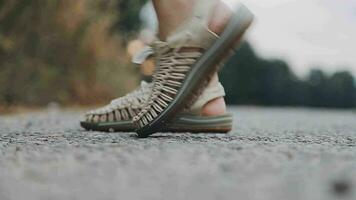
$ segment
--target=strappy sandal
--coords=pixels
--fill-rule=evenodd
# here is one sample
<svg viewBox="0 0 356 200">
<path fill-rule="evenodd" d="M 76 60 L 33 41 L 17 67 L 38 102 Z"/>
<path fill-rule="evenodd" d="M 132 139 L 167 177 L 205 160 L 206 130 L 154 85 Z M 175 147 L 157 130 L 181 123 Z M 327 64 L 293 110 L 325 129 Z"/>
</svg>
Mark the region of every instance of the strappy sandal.
<svg viewBox="0 0 356 200">
<path fill-rule="evenodd" d="M 153 76 L 154 81 L 152 90 L 148 99 L 140 112 L 132 119 L 137 128 L 138 137 L 146 137 L 163 129 L 176 117 L 179 112 L 193 104 L 207 85 L 226 55 L 233 46 L 236 40 L 242 37 L 243 34 L 250 25 L 253 19 L 252 13 L 244 6 L 240 4 L 234 11 L 234 13 L 222 34 L 219 37 L 208 29 L 208 23 L 210 14 L 213 6 L 211 1 L 199 0 L 196 5 L 191 19 L 184 24 L 164 42 L 158 40 L 154 44 L 154 49 L 156 61 L 156 70 Z"/>
<path fill-rule="evenodd" d="M 142 82 L 140 88 L 125 96 L 112 101 L 109 105 L 89 112 L 86 115 L 85 121 L 80 122 L 81 126 L 86 130 L 110 132 L 132 132 L 136 129 L 132 122 L 132 118 L 140 109 L 142 102 L 146 101 L 152 88 L 152 84 L 144 82 Z M 204 117 L 200 115 L 202 107 L 208 102 L 216 98 L 225 96 L 224 89 L 220 83 L 216 82 L 209 85 L 194 105 L 189 109 L 179 114 L 170 124 L 160 131 L 163 132 L 179 132 L 202 133 L 226 133 L 230 131 L 232 127 L 232 118 L 231 114 L 227 114 L 211 117 Z"/>
</svg>

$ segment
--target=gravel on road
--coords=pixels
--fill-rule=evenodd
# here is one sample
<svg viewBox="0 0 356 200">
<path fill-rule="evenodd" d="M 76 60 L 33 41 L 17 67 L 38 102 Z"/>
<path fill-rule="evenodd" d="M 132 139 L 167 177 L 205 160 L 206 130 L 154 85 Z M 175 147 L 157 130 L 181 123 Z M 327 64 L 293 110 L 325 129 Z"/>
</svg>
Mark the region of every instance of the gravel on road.
<svg viewBox="0 0 356 200">
<path fill-rule="evenodd" d="M 229 107 L 230 112 L 234 113 L 234 131 L 228 135 L 206 134 L 157 134 L 152 137 L 144 139 L 137 139 L 134 133 L 113 133 L 87 132 L 80 128 L 78 123 L 83 113 L 76 111 L 50 109 L 45 111 L 7 116 L 0 116 L 0 200 L 24 199 L 28 200 L 51 199 L 89 199 L 128 199 L 132 200 L 141 199 L 155 200 L 178 199 L 201 199 L 205 200 L 242 199 L 292 200 L 297 199 L 310 200 L 347 199 L 356 199 L 356 113 L 351 110 L 332 110 L 295 108 Z"/>
</svg>

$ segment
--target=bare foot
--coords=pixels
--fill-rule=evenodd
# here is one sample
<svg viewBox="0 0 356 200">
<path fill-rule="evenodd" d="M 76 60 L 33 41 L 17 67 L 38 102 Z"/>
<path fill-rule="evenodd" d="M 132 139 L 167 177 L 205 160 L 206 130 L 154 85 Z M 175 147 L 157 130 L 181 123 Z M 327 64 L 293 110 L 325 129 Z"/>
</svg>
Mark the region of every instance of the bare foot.
<svg viewBox="0 0 356 200">
<path fill-rule="evenodd" d="M 222 1 L 218 1 L 217 5 L 214 9 L 209 25 L 209 29 L 218 35 L 220 35 L 223 31 L 229 20 L 232 14 L 232 12 L 230 8 L 224 3 Z M 212 101 L 209 102 L 203 107 L 201 115 L 204 116 L 214 116 L 221 115 L 226 113 L 226 105 L 225 101 L 223 97 L 212 100 Z M 217 78 L 217 74 L 213 75 Z"/>
<path fill-rule="evenodd" d="M 222 115 L 226 113 L 226 105 L 225 101 L 223 97 L 212 100 L 212 101 L 209 102 L 203 107 L 201 115 L 204 116 L 215 116 Z"/>
</svg>

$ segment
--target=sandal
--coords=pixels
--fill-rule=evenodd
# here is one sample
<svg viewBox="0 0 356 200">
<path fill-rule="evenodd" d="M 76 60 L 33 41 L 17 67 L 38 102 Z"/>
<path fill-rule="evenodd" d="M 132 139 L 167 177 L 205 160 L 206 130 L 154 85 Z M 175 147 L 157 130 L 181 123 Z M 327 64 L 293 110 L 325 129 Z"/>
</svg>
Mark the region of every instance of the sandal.
<svg viewBox="0 0 356 200">
<path fill-rule="evenodd" d="M 161 130 L 168 126 L 181 110 L 190 107 L 200 95 L 207 85 L 220 64 L 229 50 L 233 48 L 234 43 L 236 39 L 240 39 L 252 22 L 253 18 L 252 14 L 246 7 L 241 4 L 236 8 L 228 24 L 222 34 L 218 36 L 207 28 L 210 14 L 213 7 L 212 1 L 199 0 L 193 12 L 193 17 L 179 28 L 168 38 L 166 42 L 158 41 L 153 43 L 156 61 L 156 70 L 153 76 L 153 86 L 148 99 L 142 109 L 133 119 L 134 124 L 138 127 L 137 132 L 139 137 L 147 137 L 152 134 Z"/>
<path fill-rule="evenodd" d="M 140 109 L 141 103 L 146 101 L 152 88 L 152 83 L 147 83 L 143 81 L 140 88 L 125 96 L 112 101 L 109 105 L 106 106 L 87 113 L 85 121 L 80 122 L 81 126 L 86 130 L 110 132 L 132 132 L 136 129 L 132 122 L 132 118 Z M 163 132 L 180 132 L 203 133 L 226 133 L 232 130 L 232 118 L 231 114 L 227 114 L 211 117 L 206 117 L 200 116 L 201 108 L 208 102 L 216 98 L 226 96 L 222 85 L 218 82 L 213 82 L 206 89 L 195 104 L 188 110 L 184 111 L 177 116 L 170 124 L 160 131 Z"/>
</svg>

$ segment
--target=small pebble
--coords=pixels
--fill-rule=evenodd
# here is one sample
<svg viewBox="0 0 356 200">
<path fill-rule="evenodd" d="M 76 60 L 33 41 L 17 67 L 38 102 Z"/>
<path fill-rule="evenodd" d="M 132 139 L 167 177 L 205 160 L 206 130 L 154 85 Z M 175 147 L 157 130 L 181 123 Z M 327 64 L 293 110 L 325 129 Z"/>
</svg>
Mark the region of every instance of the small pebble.
<svg viewBox="0 0 356 200">
<path fill-rule="evenodd" d="M 335 181 L 332 185 L 333 191 L 336 195 L 340 196 L 344 196 L 349 194 L 351 191 L 351 187 L 352 189 L 351 183 L 345 180 L 337 180 L 339 181 Z"/>
</svg>

